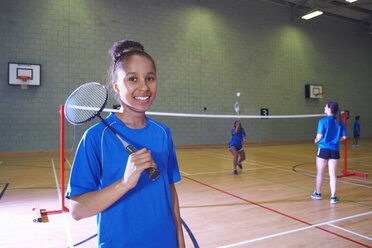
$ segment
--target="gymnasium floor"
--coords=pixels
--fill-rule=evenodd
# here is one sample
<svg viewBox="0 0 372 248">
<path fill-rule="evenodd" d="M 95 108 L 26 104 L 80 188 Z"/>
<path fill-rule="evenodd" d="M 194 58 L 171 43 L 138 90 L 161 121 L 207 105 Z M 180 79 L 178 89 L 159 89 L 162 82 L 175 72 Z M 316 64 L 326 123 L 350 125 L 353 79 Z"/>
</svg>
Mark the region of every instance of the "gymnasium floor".
<svg viewBox="0 0 372 248">
<path fill-rule="evenodd" d="M 315 144 L 308 143 L 246 144 L 245 149 L 247 158 L 237 176 L 232 175 L 232 156 L 226 147 L 177 149 L 177 153 L 183 181 L 177 184 L 182 217 L 200 247 L 372 247 L 372 179 L 353 176 L 338 179 L 337 190 L 340 202 L 332 206 L 329 202 L 329 182 L 324 180 L 322 191 L 323 200 L 313 200 L 309 197 L 315 186 Z M 55 152 L 29 152 L 27 153 L 0 153 L 0 247 L 68 247 L 83 242 L 75 247 L 96 247 L 97 238 L 93 236 L 96 232 L 95 217 L 74 221 L 68 213 L 44 216 L 42 223 L 33 223 L 35 216 L 32 210 L 35 206 L 48 210 L 60 209 L 57 177 L 59 182 L 59 154 Z M 348 171 L 360 173 L 372 174 L 372 139 L 361 139 L 360 143 L 361 149 L 351 149 L 351 143 L 348 149 Z M 66 186 L 73 158 L 66 153 Z M 194 247 L 193 242 L 185 228 L 184 230 L 187 247 Z M 343 169 L 343 162 L 341 158 L 338 171 Z"/>
</svg>

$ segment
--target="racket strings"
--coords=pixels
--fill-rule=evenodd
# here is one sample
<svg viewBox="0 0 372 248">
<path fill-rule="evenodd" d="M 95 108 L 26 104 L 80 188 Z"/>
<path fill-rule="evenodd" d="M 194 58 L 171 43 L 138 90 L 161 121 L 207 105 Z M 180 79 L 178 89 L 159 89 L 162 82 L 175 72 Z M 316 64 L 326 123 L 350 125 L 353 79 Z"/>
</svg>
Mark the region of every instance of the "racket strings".
<svg viewBox="0 0 372 248">
<path fill-rule="evenodd" d="M 101 85 L 97 83 L 90 83 L 82 86 L 75 91 L 69 98 L 66 102 L 65 107 L 65 113 L 68 120 L 74 124 L 81 124 L 90 120 L 95 117 L 104 106 L 107 100 L 108 93 L 106 89 Z"/>
</svg>

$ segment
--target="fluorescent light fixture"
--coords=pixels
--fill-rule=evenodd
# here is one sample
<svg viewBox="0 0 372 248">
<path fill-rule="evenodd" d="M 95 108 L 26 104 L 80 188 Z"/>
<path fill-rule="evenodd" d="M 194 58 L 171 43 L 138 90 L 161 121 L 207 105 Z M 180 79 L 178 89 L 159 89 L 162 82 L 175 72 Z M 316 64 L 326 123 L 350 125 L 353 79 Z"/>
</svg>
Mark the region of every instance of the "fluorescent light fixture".
<svg viewBox="0 0 372 248">
<path fill-rule="evenodd" d="M 356 0 L 346 0 L 346 2 L 351 3 L 358 1 Z"/>
<path fill-rule="evenodd" d="M 318 10 L 316 11 L 314 11 L 305 15 L 300 18 L 307 20 L 308 20 L 315 17 L 323 14 L 323 12 Z"/>
</svg>

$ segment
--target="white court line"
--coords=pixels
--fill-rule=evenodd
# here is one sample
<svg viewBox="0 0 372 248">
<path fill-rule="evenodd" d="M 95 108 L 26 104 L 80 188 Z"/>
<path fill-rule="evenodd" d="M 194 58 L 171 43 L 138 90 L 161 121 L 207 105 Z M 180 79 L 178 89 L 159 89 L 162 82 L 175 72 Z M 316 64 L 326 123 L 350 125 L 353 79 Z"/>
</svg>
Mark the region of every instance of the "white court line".
<svg viewBox="0 0 372 248">
<path fill-rule="evenodd" d="M 243 162 L 245 163 L 249 163 L 254 165 L 273 166 L 271 167 L 263 167 L 266 168 L 272 168 L 277 170 L 282 171 L 293 173 L 295 173 L 295 172 L 291 170 L 281 166 L 276 165 L 278 164 L 273 163 L 265 162 L 254 160 L 247 159 Z M 372 186 L 365 185 L 356 183 L 350 182 L 343 180 L 337 180 L 338 183 L 350 184 L 351 185 L 369 188 L 372 188 Z M 229 158 L 225 155 L 214 153 L 216 156 L 209 156 L 215 158 L 216 158 L 217 155 L 220 159 L 229 159 L 230 161 L 230 156 Z M 316 175 L 309 174 L 303 173 L 302 172 L 300 173 L 307 176 L 316 177 Z M 208 155 L 201 152 L 196 151 L 195 153 L 201 154 L 204 156 L 208 156 Z M 328 179 L 329 181 L 329 177 L 324 177 L 324 179 Z M 367 181 L 361 180 L 360 181 L 365 183 Z M 354 179 L 354 180 L 359 181 L 358 179 Z M 248 169 L 243 169 L 243 171 L 246 170 Z M 192 175 L 194 174 L 189 174 Z"/>
<path fill-rule="evenodd" d="M 67 221 L 66 217 L 64 213 L 62 213 L 63 219 L 64 224 L 68 242 L 69 248 L 73 248 L 74 247 L 71 234 L 71 231 L 67 223 Z M 61 196 L 61 192 L 59 188 L 59 184 L 55 167 L 54 161 L 52 158 L 51 160 L 53 168 L 53 170 L 55 178 L 57 190 L 58 196 L 59 202 L 60 200 L 60 205 L 62 205 L 62 202 L 61 197 L 65 197 L 63 196 Z"/>
<path fill-rule="evenodd" d="M 368 212 L 351 216 L 343 218 L 330 221 L 318 224 L 305 227 L 291 230 L 284 232 L 279 233 L 258 238 L 253 239 L 240 242 L 228 245 L 217 247 L 220 248 L 225 248 L 238 246 L 250 243 L 257 241 L 263 240 L 292 233 L 308 229 L 316 227 L 323 225 L 328 225 L 331 223 L 338 222 L 340 221 L 354 218 L 370 214 L 372 213 L 372 211 L 371 211 L 369 212 Z"/>
<path fill-rule="evenodd" d="M 187 174 L 191 176 L 198 175 L 207 175 L 212 174 L 227 173 L 231 173 L 231 170 L 222 170 L 220 171 L 211 171 L 207 172 L 191 173 Z M 243 168 L 243 171 L 256 170 L 271 168 L 274 168 L 272 167 L 261 167 L 259 168 L 246 168 L 248 169 Z"/>
<path fill-rule="evenodd" d="M 0 166 L 2 163 L 2 161 L 0 161 Z"/>
<path fill-rule="evenodd" d="M 256 161 L 256 164 L 260 164 L 266 165 L 273 166 L 272 168 L 277 170 L 284 171 L 288 172 L 295 173 L 295 172 L 284 167 L 276 165 L 276 164 L 265 162 L 260 161 Z M 337 182 L 339 183 L 343 183 L 352 185 L 357 186 L 369 188 L 372 188 L 372 186 L 365 185 L 341 180 L 338 179 Z M 316 177 L 316 175 L 299 172 L 302 174 L 307 176 Z M 325 177 L 323 178 L 329 180 L 329 177 Z M 367 182 L 362 180 L 361 180 L 363 182 Z M 357 180 L 356 178 L 355 180 Z"/>
<path fill-rule="evenodd" d="M 328 224 L 328 225 L 339 229 L 344 231 L 355 235 L 369 240 L 372 240 L 372 238 L 370 238 L 366 236 L 359 234 L 343 228 L 337 226 L 332 224 Z"/>
<path fill-rule="evenodd" d="M 70 168 L 71 169 L 72 169 L 72 165 L 71 164 L 67 158 L 65 158 L 65 159 L 68 164 Z"/>
<path fill-rule="evenodd" d="M 190 175 L 190 174 L 180 170 L 180 173 L 182 173 L 186 175 Z"/>
<path fill-rule="evenodd" d="M 367 156 L 365 157 L 351 158 L 349 159 L 348 157 L 348 161 L 352 161 L 366 158 L 372 158 L 372 156 Z"/>
</svg>

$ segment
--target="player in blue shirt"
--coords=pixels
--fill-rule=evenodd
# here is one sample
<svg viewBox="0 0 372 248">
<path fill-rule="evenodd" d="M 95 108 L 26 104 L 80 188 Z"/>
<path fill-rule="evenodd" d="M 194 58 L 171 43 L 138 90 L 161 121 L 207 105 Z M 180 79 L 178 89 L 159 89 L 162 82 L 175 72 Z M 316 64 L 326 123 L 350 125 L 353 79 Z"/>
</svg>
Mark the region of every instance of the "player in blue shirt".
<svg viewBox="0 0 372 248">
<path fill-rule="evenodd" d="M 316 184 L 316 189 L 311 196 L 314 199 L 322 200 L 321 193 L 320 195 L 322 184 L 324 171 L 328 162 L 328 167 L 330 180 L 331 198 L 331 203 L 336 203 L 340 200 L 335 196 L 336 192 L 336 181 L 337 183 L 336 171 L 340 156 L 339 149 L 339 142 L 345 140 L 347 135 L 346 134 L 345 124 L 341 121 L 341 117 L 339 108 L 337 102 L 328 102 L 325 107 L 325 112 L 327 116 L 319 120 L 316 138 L 314 141 L 318 146 L 316 162 L 317 171 Z"/>
<path fill-rule="evenodd" d="M 244 130 L 242 127 L 240 120 L 238 120 L 234 122 L 234 129 L 231 130 L 232 139 L 229 143 L 229 150 L 233 155 L 234 156 L 233 161 L 233 166 L 234 170 L 233 171 L 233 175 L 238 175 L 237 168 L 236 169 L 237 165 L 241 170 L 243 168 L 241 164 L 241 162 L 245 160 L 245 153 L 242 144 L 243 141 L 246 141 L 246 135 Z"/>
<path fill-rule="evenodd" d="M 150 247 L 185 247 L 180 215 L 178 196 L 174 184 L 181 179 L 170 130 L 164 125 L 145 116 L 145 112 L 149 109 L 156 96 L 157 90 L 157 80 L 155 63 L 151 57 L 141 49 L 135 49 L 125 50 L 124 41 L 114 44 L 111 50 L 113 59 L 111 70 L 111 82 L 114 91 L 121 104 L 121 110 L 116 113 L 111 113 L 106 119 L 107 123 L 124 139 L 138 150 L 134 153 L 129 155 L 117 137 L 101 122 L 88 129 L 80 142 L 72 169 L 66 197 L 70 200 L 72 217 L 77 220 L 97 215 L 98 247 Z M 148 167 L 156 167 L 160 172 L 160 176 L 156 181 L 152 181 L 144 171 Z"/>
<path fill-rule="evenodd" d="M 360 116 L 356 116 L 355 119 L 353 130 L 354 137 L 354 141 L 352 147 L 353 148 L 360 148 L 359 144 L 358 146 L 358 141 L 360 137 L 360 124 L 359 122 Z"/>
</svg>

